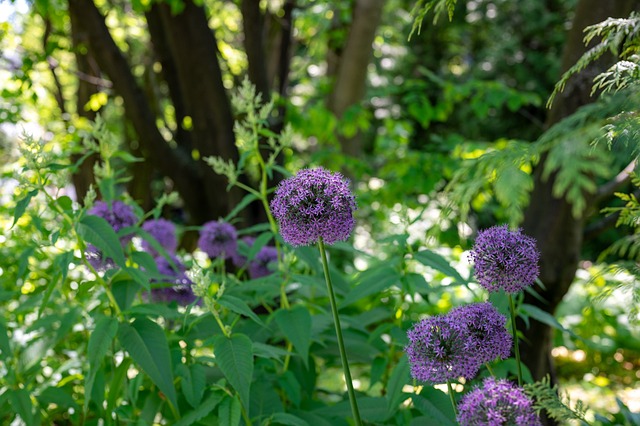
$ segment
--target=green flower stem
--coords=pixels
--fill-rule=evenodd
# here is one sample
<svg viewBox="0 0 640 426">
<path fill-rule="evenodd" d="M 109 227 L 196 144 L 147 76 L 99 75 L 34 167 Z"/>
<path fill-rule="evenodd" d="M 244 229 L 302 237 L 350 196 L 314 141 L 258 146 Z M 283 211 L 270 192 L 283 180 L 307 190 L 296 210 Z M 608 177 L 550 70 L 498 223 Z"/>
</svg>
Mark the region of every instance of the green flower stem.
<svg viewBox="0 0 640 426">
<path fill-rule="evenodd" d="M 361 421 L 351 377 L 342 334 L 337 307 L 331 281 L 326 253 L 324 243 L 321 236 L 318 241 L 318 246 L 321 256 L 324 274 L 325 276 L 330 303 L 338 342 L 339 350 L 343 367 L 352 413 L 356 426 L 361 426 Z"/>
<path fill-rule="evenodd" d="M 507 293 L 508 298 L 510 306 L 511 317 L 512 331 L 514 342 L 514 349 L 516 358 L 518 377 L 518 383 L 521 387 L 523 382 L 522 377 L 522 372 L 520 355 L 518 339 L 516 321 L 516 316 L 515 305 L 511 294 Z"/>
<path fill-rule="evenodd" d="M 491 364 L 487 362 L 486 364 L 485 362 L 485 365 L 491 376 L 495 378 L 496 376 L 493 370 L 490 365 Z"/>
<path fill-rule="evenodd" d="M 458 412 L 456 402 L 455 400 L 453 388 L 450 381 L 448 379 L 447 382 L 448 391 L 453 408 L 454 412 L 457 418 Z"/>
</svg>

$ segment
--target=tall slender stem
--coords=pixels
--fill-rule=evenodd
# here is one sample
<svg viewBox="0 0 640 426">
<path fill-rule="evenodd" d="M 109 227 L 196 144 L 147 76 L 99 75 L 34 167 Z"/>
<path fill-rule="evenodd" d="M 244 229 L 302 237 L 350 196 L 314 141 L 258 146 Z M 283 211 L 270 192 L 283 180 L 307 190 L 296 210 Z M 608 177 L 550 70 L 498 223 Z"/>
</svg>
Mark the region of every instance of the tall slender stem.
<svg viewBox="0 0 640 426">
<path fill-rule="evenodd" d="M 318 246 L 321 256 L 324 273 L 333 317 L 340 354 L 351 407 L 352 413 L 356 426 L 361 426 L 361 421 L 354 390 L 351 377 L 342 334 L 337 307 L 333 290 L 328 264 L 325 248 L 322 237 L 320 237 L 318 241 Z"/>
<path fill-rule="evenodd" d="M 517 331 L 516 320 L 516 316 L 515 305 L 511 294 L 507 293 L 510 306 L 512 331 L 514 342 L 514 349 L 516 358 L 518 377 L 518 382 L 519 386 L 522 386 L 522 371 L 521 364 L 519 347 Z"/>
<path fill-rule="evenodd" d="M 457 406 L 455 401 L 454 392 L 450 381 L 448 379 L 447 382 L 448 391 L 453 408 L 454 412 L 457 418 L 458 413 Z"/>
<path fill-rule="evenodd" d="M 488 361 L 486 364 L 485 362 L 485 365 L 491 376 L 495 378 L 496 376 L 494 372 L 489 363 Z"/>
</svg>

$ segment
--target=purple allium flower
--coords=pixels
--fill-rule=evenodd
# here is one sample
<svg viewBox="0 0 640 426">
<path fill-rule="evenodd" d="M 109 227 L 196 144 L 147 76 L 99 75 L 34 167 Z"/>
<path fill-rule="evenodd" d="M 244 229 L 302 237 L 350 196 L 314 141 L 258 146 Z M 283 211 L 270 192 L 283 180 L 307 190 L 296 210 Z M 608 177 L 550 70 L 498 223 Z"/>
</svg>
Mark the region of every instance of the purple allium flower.
<svg viewBox="0 0 640 426">
<path fill-rule="evenodd" d="M 152 295 L 155 301 L 169 302 L 174 301 L 181 305 L 187 305 L 193 302 L 196 298 L 191 288 L 192 282 L 186 275 L 186 269 L 183 263 L 175 256 L 170 256 L 177 269 L 174 269 L 169 261 L 162 256 L 155 258 L 159 273 L 166 278 L 161 282 L 172 284 L 171 285 L 152 289 Z"/>
<path fill-rule="evenodd" d="M 105 258 L 102 251 L 98 248 L 92 244 L 88 244 L 85 253 L 86 259 L 97 272 L 103 272 L 109 269 L 112 269 L 116 267 L 115 262 L 110 258 Z"/>
<path fill-rule="evenodd" d="M 498 358 L 505 359 L 509 357 L 512 345 L 512 337 L 505 327 L 506 321 L 506 317 L 499 313 L 491 303 L 486 302 L 465 305 L 454 308 L 448 315 L 452 321 L 460 323 L 466 327 L 471 339 L 471 346 L 467 352 L 478 358 L 479 364 L 490 362 Z"/>
<path fill-rule="evenodd" d="M 278 186 L 271 204 L 271 209 L 280 226 L 280 231 L 284 240 L 294 246 L 301 246 L 315 244 L 321 237 L 327 245 L 346 240 L 350 235 L 355 225 L 353 213 L 356 208 L 355 196 L 350 191 L 348 182 L 340 173 L 332 173 L 322 168 L 300 170 L 294 177 L 283 180 Z"/>
<path fill-rule="evenodd" d="M 451 317 L 441 315 L 427 318 L 415 324 L 408 332 L 409 343 L 405 349 L 410 363 L 411 375 L 417 380 L 436 384 L 458 379 L 460 376 L 470 380 L 476 375 L 480 367 L 479 359 L 469 349 L 472 345 L 471 338 L 466 328 L 462 323 L 453 321 Z"/>
<path fill-rule="evenodd" d="M 278 262 L 278 252 L 276 248 L 272 246 L 263 246 L 249 265 L 248 269 L 249 275 L 252 279 L 254 279 L 270 275 L 273 271 L 268 267 L 271 265 Z"/>
<path fill-rule="evenodd" d="M 504 379 L 496 380 L 490 377 L 484 380 L 481 388 L 477 388 L 466 394 L 458 405 L 458 413 L 457 420 L 461 426 L 540 426 L 541 422 L 535 412 L 531 399 L 527 396 L 522 388 Z"/>
<path fill-rule="evenodd" d="M 103 201 L 96 201 L 93 207 L 88 212 L 88 214 L 101 217 L 107 221 L 112 227 L 116 233 L 126 227 L 134 226 L 137 223 L 138 219 L 131 206 L 128 205 L 121 201 L 117 200 L 109 204 Z"/>
<path fill-rule="evenodd" d="M 516 293 L 533 284 L 539 275 L 539 253 L 536 248 L 536 243 L 534 239 L 521 233 L 520 230 L 511 231 L 504 225 L 492 227 L 478 233 L 474 246 L 470 254 L 471 259 L 475 262 L 475 276 L 479 283 L 491 293 L 502 289 L 508 293 Z"/>
<path fill-rule="evenodd" d="M 222 256 L 226 259 L 235 256 L 237 251 L 237 233 L 235 227 L 228 223 L 220 221 L 210 221 L 203 225 L 198 242 L 198 247 L 212 259 Z"/>
<path fill-rule="evenodd" d="M 149 233 L 169 254 L 175 254 L 178 245 L 177 240 L 175 226 L 173 222 L 160 218 L 161 219 L 148 220 L 142 225 L 142 229 Z M 158 256 L 159 253 L 145 240 L 142 240 L 142 248 L 153 256 Z"/>
</svg>

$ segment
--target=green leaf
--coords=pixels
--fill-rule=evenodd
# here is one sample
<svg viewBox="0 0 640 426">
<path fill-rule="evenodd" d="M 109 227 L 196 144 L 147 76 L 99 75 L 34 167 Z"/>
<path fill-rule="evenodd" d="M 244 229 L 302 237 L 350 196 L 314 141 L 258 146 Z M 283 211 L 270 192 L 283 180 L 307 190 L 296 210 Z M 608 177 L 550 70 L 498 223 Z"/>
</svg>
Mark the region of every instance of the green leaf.
<svg viewBox="0 0 640 426">
<path fill-rule="evenodd" d="M 125 349 L 133 359 L 151 379 L 165 395 L 176 410 L 178 409 L 176 392 L 173 381 L 173 375 L 169 347 L 163 330 L 158 324 L 145 318 L 138 318 L 132 323 L 121 323 L 118 330 L 118 338 Z"/>
<path fill-rule="evenodd" d="M 413 394 L 411 397 L 415 407 L 423 414 L 431 418 L 435 421 L 433 424 L 443 426 L 454 426 L 458 423 L 455 422 L 455 415 L 448 395 L 437 389 L 430 387 L 425 387 L 420 394 Z"/>
<path fill-rule="evenodd" d="M 396 270 L 390 267 L 383 267 L 381 268 L 363 273 L 359 283 L 352 291 L 348 293 L 344 300 L 340 304 L 340 308 L 343 308 L 365 297 L 378 293 L 399 282 L 400 277 Z"/>
<path fill-rule="evenodd" d="M 241 412 L 242 406 L 236 394 L 232 397 L 228 396 L 224 398 L 220 406 L 218 414 L 218 420 L 221 425 L 235 426 L 239 425 L 241 417 Z"/>
<path fill-rule="evenodd" d="M 308 309 L 301 305 L 298 305 L 289 310 L 282 309 L 277 311 L 275 315 L 275 321 L 285 336 L 293 345 L 296 350 L 300 355 L 305 366 L 308 367 L 309 348 L 311 340 L 311 335 L 312 319 Z"/>
<path fill-rule="evenodd" d="M 14 210 L 14 219 L 12 224 L 9 229 L 13 228 L 17 222 L 24 214 L 32 198 L 38 193 L 38 189 L 34 189 L 26 194 L 23 198 L 18 201 Z"/>
<path fill-rule="evenodd" d="M 430 267 L 445 274 L 447 276 L 454 278 L 457 282 L 462 284 L 467 282 L 450 264 L 444 257 L 428 249 L 421 250 L 413 255 L 416 260 L 422 264 Z"/>
<path fill-rule="evenodd" d="M 59 255 L 55 258 L 54 263 L 56 274 L 48 283 L 46 287 L 41 305 L 38 314 L 38 319 L 41 316 L 58 282 L 64 283 L 68 273 L 69 265 L 74 258 L 74 254 L 73 251 L 68 251 Z"/>
<path fill-rule="evenodd" d="M 118 399 L 122 396 L 122 390 L 124 387 L 125 382 L 127 378 L 127 373 L 132 362 L 130 358 L 124 358 L 113 374 L 111 378 L 107 400 L 106 410 L 109 414 L 116 408 Z"/>
<path fill-rule="evenodd" d="M 248 411 L 249 407 L 251 382 L 253 375 L 253 363 L 252 342 L 245 334 L 235 334 L 230 337 L 222 335 L 215 336 L 213 339 L 215 359 L 220 369 L 229 382 L 240 396 L 243 405 Z"/>
<path fill-rule="evenodd" d="M 9 396 L 11 405 L 16 414 L 17 413 L 27 426 L 36 425 L 37 423 L 34 416 L 33 411 L 33 407 L 32 402 L 30 398 L 30 393 L 25 389 L 15 389 L 8 391 L 10 392 Z"/>
<path fill-rule="evenodd" d="M 273 238 L 273 234 L 270 232 L 264 232 L 257 237 L 251 246 L 247 258 L 253 260 L 260 250 Z"/>
<path fill-rule="evenodd" d="M 200 406 L 193 410 L 185 414 L 179 421 L 174 424 L 174 426 L 189 426 L 194 424 L 198 421 L 206 416 L 213 411 L 223 398 L 222 394 L 217 392 L 211 394 L 204 400 Z"/>
<path fill-rule="evenodd" d="M 409 366 L 407 358 L 403 356 L 393 370 L 389 379 L 387 386 L 385 398 L 386 398 L 388 403 L 387 408 L 387 417 L 391 417 L 397 410 L 400 403 L 410 396 L 407 394 L 403 393 L 403 386 L 410 382 Z"/>
<path fill-rule="evenodd" d="M 220 305 L 238 314 L 243 315 L 250 318 L 257 323 L 263 325 L 262 321 L 260 319 L 250 308 L 242 299 L 226 294 L 225 294 L 217 301 Z"/>
<path fill-rule="evenodd" d="M 109 223 L 104 219 L 100 217 L 92 215 L 87 215 L 81 219 L 77 226 L 77 232 L 85 241 L 94 245 L 100 249 L 106 257 L 113 259 L 116 264 L 122 267 L 125 267 L 125 259 L 121 244 L 115 232 Z"/>
<path fill-rule="evenodd" d="M 272 422 L 283 425 L 296 426 L 309 426 L 309 423 L 301 418 L 291 414 L 282 412 L 272 414 L 271 418 Z"/>
<path fill-rule="evenodd" d="M 538 321 L 563 332 L 569 333 L 573 338 L 581 338 L 573 332 L 573 331 L 562 326 L 554 316 L 533 305 L 527 304 L 520 305 L 520 310 Z"/>
<path fill-rule="evenodd" d="M 206 378 L 204 366 L 200 364 L 193 364 L 189 366 L 182 364 L 178 365 L 178 374 L 182 379 L 182 392 L 186 400 L 192 407 L 197 408 L 201 401 L 204 394 L 206 383 Z"/>
<path fill-rule="evenodd" d="M 274 346 L 257 342 L 253 342 L 253 354 L 258 357 L 273 359 L 280 359 L 284 357 L 290 353 L 287 350 Z"/>
<path fill-rule="evenodd" d="M 100 367 L 101 362 L 108 350 L 118 330 L 118 322 L 115 318 L 105 316 L 100 318 L 96 323 L 96 325 L 89 339 L 87 350 L 89 365 L 89 371 L 85 378 L 85 386 L 84 395 L 85 393 L 84 408 L 85 412 L 87 412 L 97 371 Z"/>
</svg>

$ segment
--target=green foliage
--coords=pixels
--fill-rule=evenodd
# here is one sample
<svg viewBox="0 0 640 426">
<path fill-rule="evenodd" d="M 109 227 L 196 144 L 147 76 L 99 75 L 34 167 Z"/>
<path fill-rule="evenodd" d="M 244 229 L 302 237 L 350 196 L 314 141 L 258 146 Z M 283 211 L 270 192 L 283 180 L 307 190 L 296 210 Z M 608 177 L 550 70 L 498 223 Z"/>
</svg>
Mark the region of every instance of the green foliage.
<svg viewBox="0 0 640 426">
<path fill-rule="evenodd" d="M 415 31 L 420 32 L 423 20 L 428 13 L 432 10 L 434 11 L 434 24 L 436 23 L 438 18 L 442 13 L 446 12 L 450 21 L 452 20 L 457 0 L 418 0 L 412 10 L 411 15 L 414 16 L 414 23 L 409 37 L 410 39 Z"/>
<path fill-rule="evenodd" d="M 585 419 L 586 408 L 580 400 L 576 401 L 573 407 L 570 399 L 568 395 L 560 396 L 557 385 L 551 386 L 550 378 L 548 376 L 539 381 L 524 385 L 526 393 L 535 401 L 534 404 L 539 413 L 543 409 L 549 417 L 562 422 L 572 420 L 580 420 L 585 424 L 589 424 Z"/>
</svg>

